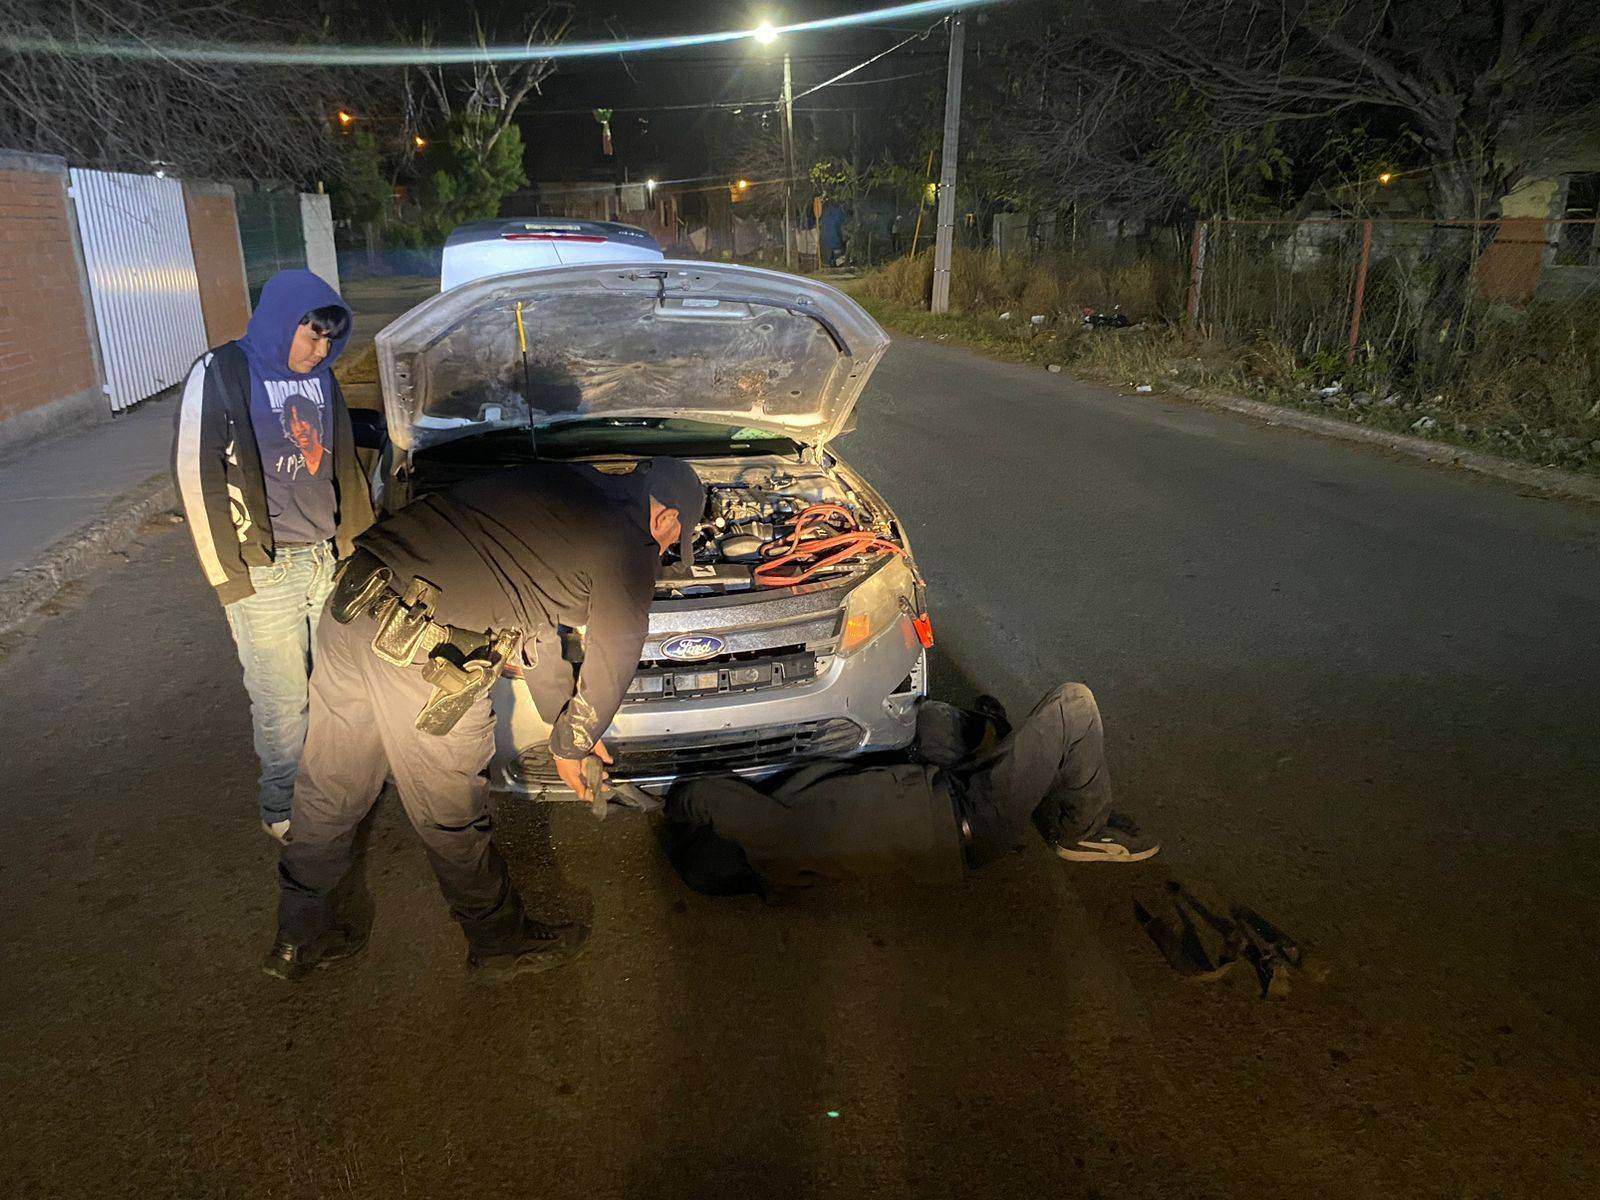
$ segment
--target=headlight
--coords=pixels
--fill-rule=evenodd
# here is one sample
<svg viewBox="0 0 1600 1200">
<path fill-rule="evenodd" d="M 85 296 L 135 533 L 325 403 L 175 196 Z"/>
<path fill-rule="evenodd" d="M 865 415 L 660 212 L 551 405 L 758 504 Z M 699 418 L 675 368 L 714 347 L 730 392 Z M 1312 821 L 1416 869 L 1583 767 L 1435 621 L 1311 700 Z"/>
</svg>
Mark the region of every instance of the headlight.
<svg viewBox="0 0 1600 1200">
<path fill-rule="evenodd" d="M 916 645 L 917 640 L 910 619 L 914 586 L 912 574 L 905 560 L 897 556 L 873 573 L 849 594 L 845 607 L 845 620 L 838 653 L 847 656 L 864 647 L 886 630 L 897 624 L 903 624 L 908 648 Z"/>
</svg>

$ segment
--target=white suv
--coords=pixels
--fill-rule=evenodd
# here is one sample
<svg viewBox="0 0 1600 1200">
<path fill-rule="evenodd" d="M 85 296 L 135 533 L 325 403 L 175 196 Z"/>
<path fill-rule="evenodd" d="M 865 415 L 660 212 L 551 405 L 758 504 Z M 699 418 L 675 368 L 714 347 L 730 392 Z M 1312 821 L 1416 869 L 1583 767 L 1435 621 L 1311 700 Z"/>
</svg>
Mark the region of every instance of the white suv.
<svg viewBox="0 0 1600 1200">
<path fill-rule="evenodd" d="M 660 261 L 665 256 L 656 240 L 644 229 L 620 223 L 561 218 L 493 219 L 459 226 L 449 236 L 442 251 L 441 290 L 446 291 L 478 278 L 542 267 L 598 262 Z"/>
</svg>

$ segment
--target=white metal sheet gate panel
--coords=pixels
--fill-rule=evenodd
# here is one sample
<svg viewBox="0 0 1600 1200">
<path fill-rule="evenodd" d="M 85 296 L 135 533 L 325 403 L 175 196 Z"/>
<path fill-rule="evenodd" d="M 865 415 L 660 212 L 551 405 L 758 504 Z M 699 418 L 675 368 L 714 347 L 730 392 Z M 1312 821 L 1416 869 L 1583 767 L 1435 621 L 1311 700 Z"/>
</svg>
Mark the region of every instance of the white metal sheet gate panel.
<svg viewBox="0 0 1600 1200">
<path fill-rule="evenodd" d="M 203 317 L 181 183 L 177 180 L 130 174 L 71 169 L 71 182 L 112 410 L 122 410 L 181 381 L 196 358 L 207 349 Z"/>
</svg>

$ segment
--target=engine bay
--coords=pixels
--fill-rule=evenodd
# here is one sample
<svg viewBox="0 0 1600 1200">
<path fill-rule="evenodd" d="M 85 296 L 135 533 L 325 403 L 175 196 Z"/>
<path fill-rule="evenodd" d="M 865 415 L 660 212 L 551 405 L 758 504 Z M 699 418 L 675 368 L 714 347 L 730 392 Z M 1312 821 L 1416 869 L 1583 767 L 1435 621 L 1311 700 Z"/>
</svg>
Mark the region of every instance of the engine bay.
<svg viewBox="0 0 1600 1200">
<path fill-rule="evenodd" d="M 704 518 L 695 530 L 694 564 L 670 563 L 658 585 L 658 595 L 692 596 L 787 587 L 802 583 L 835 581 L 861 572 L 886 553 L 903 554 L 902 539 L 891 515 L 824 468 L 769 460 L 754 463 L 693 463 L 708 491 Z"/>
<path fill-rule="evenodd" d="M 766 591 L 815 583 L 827 584 L 863 574 L 885 555 L 906 556 L 904 538 L 893 515 L 871 492 L 856 489 L 835 470 L 786 455 L 765 454 L 723 457 L 685 456 L 707 490 L 704 516 L 695 529 L 693 564 L 670 559 L 655 588 L 658 599 Z M 447 443 L 414 459 L 416 471 L 397 481 L 399 504 L 484 473 L 533 461 L 519 431 Z M 601 466 L 619 461 L 619 455 L 602 453 L 564 459 Z"/>
</svg>

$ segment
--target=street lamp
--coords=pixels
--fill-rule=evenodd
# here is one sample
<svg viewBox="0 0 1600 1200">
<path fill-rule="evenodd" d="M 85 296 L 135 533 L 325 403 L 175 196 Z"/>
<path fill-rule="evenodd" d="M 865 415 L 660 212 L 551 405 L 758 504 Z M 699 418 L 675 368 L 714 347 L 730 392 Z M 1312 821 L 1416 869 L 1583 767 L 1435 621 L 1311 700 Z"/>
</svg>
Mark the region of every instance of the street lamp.
<svg viewBox="0 0 1600 1200">
<path fill-rule="evenodd" d="M 337 120 L 341 127 L 348 128 L 356 119 L 353 114 L 341 108 L 337 113 Z"/>
<path fill-rule="evenodd" d="M 762 22 L 756 29 L 753 35 L 760 44 L 769 45 L 775 41 L 778 35 L 771 22 Z"/>
<path fill-rule="evenodd" d="M 414 135 L 412 140 L 415 148 L 419 150 L 426 148 L 427 144 L 427 140 L 420 135 Z"/>
</svg>

